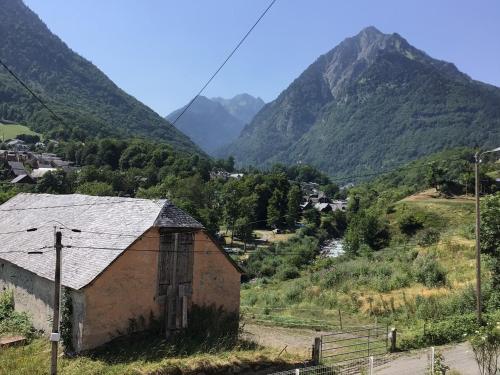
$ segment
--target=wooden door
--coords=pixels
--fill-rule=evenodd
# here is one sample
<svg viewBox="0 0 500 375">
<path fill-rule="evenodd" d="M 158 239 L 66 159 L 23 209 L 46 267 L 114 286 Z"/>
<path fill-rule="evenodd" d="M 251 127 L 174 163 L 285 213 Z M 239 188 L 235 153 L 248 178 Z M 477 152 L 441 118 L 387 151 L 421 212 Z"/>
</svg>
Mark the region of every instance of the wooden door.
<svg viewBox="0 0 500 375">
<path fill-rule="evenodd" d="M 187 308 L 189 304 L 192 293 L 193 265 L 194 259 L 194 233 L 190 232 L 185 232 L 175 233 L 165 230 L 160 232 L 159 274 L 158 281 L 158 293 L 160 298 L 163 297 L 164 303 L 164 321 L 167 334 L 173 331 L 181 328 L 187 326 Z"/>
</svg>

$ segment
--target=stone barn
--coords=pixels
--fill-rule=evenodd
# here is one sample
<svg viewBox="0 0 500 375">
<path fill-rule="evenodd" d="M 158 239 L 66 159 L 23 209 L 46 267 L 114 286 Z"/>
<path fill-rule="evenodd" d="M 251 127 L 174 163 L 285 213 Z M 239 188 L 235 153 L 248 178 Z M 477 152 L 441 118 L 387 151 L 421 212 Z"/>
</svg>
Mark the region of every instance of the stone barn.
<svg viewBox="0 0 500 375">
<path fill-rule="evenodd" d="M 156 200 L 78 195 L 22 194 L 16 196 L 0 206 L 0 289 L 13 291 L 16 310 L 28 312 L 35 327 L 49 333 L 51 329 L 55 265 L 54 230 L 62 232 L 62 276 L 63 294 L 73 310 L 70 317 L 73 347 L 77 351 L 94 348 L 128 332 L 146 329 L 154 322 L 161 323 L 168 330 L 176 331 L 189 325 L 189 312 L 193 306 L 212 306 L 230 313 L 239 313 L 241 270 L 221 247 L 208 234 L 200 223 L 166 200 Z"/>
</svg>

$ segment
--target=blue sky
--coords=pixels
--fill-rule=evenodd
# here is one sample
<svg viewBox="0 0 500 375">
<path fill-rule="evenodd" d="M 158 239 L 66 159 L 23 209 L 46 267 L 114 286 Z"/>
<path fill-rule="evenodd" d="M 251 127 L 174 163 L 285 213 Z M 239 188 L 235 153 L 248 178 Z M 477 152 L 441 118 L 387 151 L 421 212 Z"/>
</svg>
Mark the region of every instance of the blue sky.
<svg viewBox="0 0 500 375">
<path fill-rule="evenodd" d="M 475 79 L 500 86 L 500 0 L 376 0 L 279 0 L 208 88 L 204 95 L 230 97 L 243 91 L 263 98 L 266 102 L 272 100 L 321 54 L 325 53 L 347 37 L 357 34 L 364 27 L 372 25 L 387 33 L 398 32 L 413 45 L 434 57 L 455 63 L 459 69 Z M 74 50 L 98 66 L 120 87 L 163 115 L 187 103 L 219 65 L 268 4 L 268 0 L 26 0 L 26 4 L 39 15 L 49 28 Z"/>
</svg>

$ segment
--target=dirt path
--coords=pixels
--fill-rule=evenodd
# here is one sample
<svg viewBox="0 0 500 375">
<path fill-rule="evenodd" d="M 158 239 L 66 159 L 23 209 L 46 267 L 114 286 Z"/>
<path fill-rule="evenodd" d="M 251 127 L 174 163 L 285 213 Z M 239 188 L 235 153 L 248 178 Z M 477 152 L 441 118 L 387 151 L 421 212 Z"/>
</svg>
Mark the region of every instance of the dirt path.
<svg viewBox="0 0 500 375">
<path fill-rule="evenodd" d="M 320 332 L 312 330 L 279 327 L 273 326 L 267 326 L 251 324 L 246 324 L 244 328 L 244 336 L 256 342 L 261 345 L 275 348 L 282 350 L 286 345 L 286 351 L 292 353 L 307 355 L 310 355 L 312 346 L 314 341 L 314 338 L 330 332 Z"/>
</svg>

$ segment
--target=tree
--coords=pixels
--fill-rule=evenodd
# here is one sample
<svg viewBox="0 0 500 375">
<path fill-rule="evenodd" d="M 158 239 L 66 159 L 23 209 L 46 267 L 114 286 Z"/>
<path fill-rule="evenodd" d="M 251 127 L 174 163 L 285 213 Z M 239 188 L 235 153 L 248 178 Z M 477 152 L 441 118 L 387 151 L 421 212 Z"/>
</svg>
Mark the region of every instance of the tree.
<svg viewBox="0 0 500 375">
<path fill-rule="evenodd" d="M 283 219 L 286 205 L 286 199 L 284 194 L 281 190 L 275 189 L 269 201 L 267 208 L 267 222 L 270 227 L 278 228 L 282 226 L 284 217 Z"/>
<path fill-rule="evenodd" d="M 234 228 L 235 235 L 241 240 L 244 242 L 244 247 L 246 251 L 246 246 L 247 242 L 251 240 L 252 238 L 253 233 L 252 226 L 248 218 L 244 217 L 241 217 L 236 220 Z"/>
<path fill-rule="evenodd" d="M 500 291 L 500 207 L 500 191 L 494 195 L 489 196 L 484 198 L 481 203 L 481 227 L 480 229 L 481 251 L 486 254 L 490 255 L 491 259 L 492 273 L 492 284 L 493 290 Z"/>
<path fill-rule="evenodd" d="M 89 195 L 100 196 L 111 196 L 115 195 L 111 185 L 107 183 L 103 182 L 98 182 L 94 181 L 92 182 L 87 182 L 79 186 L 76 190 L 77 193 Z"/>
<path fill-rule="evenodd" d="M 43 177 L 41 177 L 36 186 L 36 191 L 43 193 L 59 194 L 72 193 L 72 184 L 66 173 L 62 170 L 48 171 Z"/>
<path fill-rule="evenodd" d="M 300 219 L 300 204 L 302 200 L 302 191 L 298 185 L 293 185 L 290 189 L 288 193 L 287 202 L 287 222 L 290 227 L 294 227 L 296 222 Z"/>
</svg>

